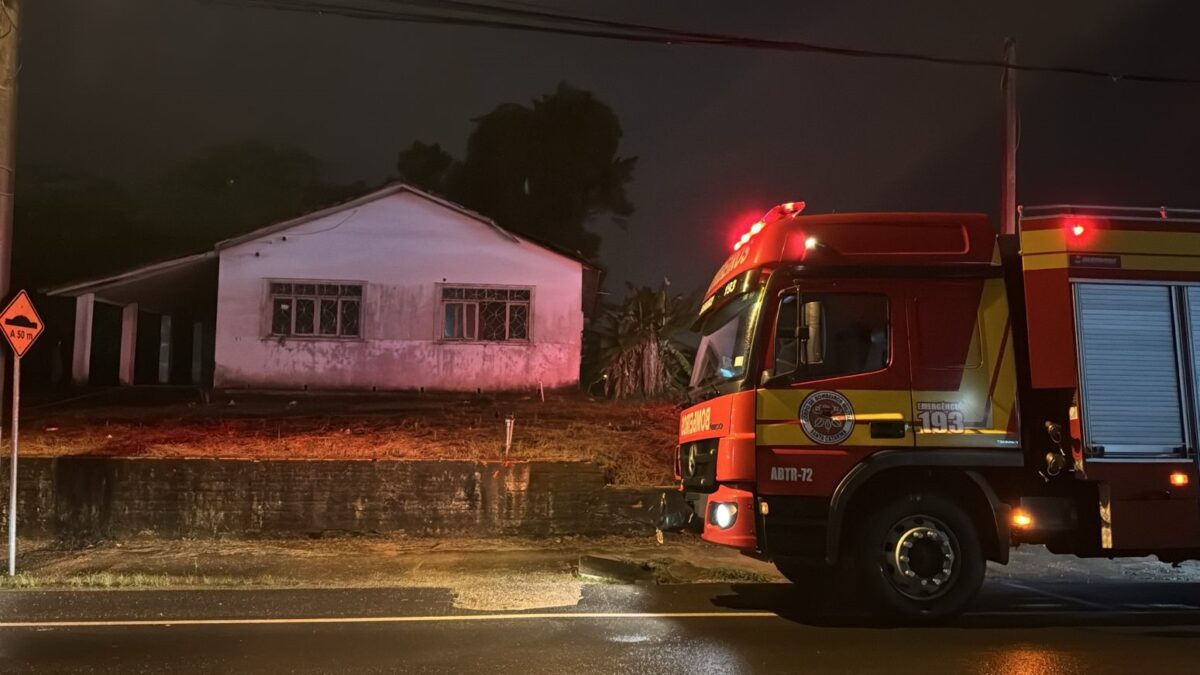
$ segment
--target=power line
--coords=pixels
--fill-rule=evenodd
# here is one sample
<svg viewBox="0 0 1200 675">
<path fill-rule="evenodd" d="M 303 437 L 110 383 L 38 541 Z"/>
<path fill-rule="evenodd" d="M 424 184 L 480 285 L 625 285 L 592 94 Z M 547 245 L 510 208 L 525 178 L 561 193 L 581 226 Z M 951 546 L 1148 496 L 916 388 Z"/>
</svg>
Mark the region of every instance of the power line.
<svg viewBox="0 0 1200 675">
<path fill-rule="evenodd" d="M 964 57 L 950 57 L 927 53 L 847 47 L 817 43 L 688 30 L 618 21 L 552 11 L 530 3 L 516 2 L 499 5 L 460 0 L 379 0 L 356 3 L 334 0 L 205 0 L 218 4 L 369 20 L 477 27 L 666 45 L 713 46 L 795 53 L 814 53 L 856 58 L 894 60 L 956 66 L 1002 69 L 1007 67 L 1001 60 Z M 1085 67 L 1022 63 L 1007 66 L 1016 71 L 1073 75 L 1120 81 L 1194 85 L 1200 84 L 1200 78 L 1194 78 L 1144 73 L 1118 73 Z"/>
</svg>

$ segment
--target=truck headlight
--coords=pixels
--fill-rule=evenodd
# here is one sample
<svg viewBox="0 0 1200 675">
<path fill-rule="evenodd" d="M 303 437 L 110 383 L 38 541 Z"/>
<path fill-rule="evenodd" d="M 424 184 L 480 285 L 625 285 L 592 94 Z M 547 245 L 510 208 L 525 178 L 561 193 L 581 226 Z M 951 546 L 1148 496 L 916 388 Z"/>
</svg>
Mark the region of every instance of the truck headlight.
<svg viewBox="0 0 1200 675">
<path fill-rule="evenodd" d="M 715 505 L 712 510 L 711 522 L 721 529 L 729 529 L 736 521 L 737 513 L 738 509 L 736 504 L 731 502 L 723 502 Z"/>
</svg>

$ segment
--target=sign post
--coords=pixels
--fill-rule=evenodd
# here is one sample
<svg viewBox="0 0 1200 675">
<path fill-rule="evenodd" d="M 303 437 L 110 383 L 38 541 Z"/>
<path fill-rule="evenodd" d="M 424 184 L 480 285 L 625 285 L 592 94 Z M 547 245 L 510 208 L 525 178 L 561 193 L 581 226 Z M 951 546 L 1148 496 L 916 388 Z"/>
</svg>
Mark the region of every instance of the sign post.
<svg viewBox="0 0 1200 675">
<path fill-rule="evenodd" d="M 21 290 L 0 314 L 0 328 L 13 351 L 12 424 L 12 439 L 10 469 L 8 521 L 9 546 L 8 551 L 8 576 L 16 576 L 17 490 L 17 469 L 19 437 L 20 365 L 22 358 L 44 330 L 44 325 L 25 290 Z"/>
</svg>

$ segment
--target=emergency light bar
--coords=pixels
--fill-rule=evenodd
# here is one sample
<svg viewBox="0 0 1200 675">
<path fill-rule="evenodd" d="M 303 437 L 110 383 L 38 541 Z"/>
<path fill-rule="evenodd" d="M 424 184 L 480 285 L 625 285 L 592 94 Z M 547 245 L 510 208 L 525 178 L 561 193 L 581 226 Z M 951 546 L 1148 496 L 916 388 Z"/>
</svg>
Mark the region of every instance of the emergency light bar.
<svg viewBox="0 0 1200 675">
<path fill-rule="evenodd" d="M 769 210 L 761 219 L 753 224 L 750 228 L 733 246 L 735 252 L 750 242 L 753 237 L 758 234 L 769 224 L 782 219 L 794 217 L 800 213 L 805 207 L 805 202 L 799 201 L 797 202 L 789 202 L 778 205 Z"/>
</svg>

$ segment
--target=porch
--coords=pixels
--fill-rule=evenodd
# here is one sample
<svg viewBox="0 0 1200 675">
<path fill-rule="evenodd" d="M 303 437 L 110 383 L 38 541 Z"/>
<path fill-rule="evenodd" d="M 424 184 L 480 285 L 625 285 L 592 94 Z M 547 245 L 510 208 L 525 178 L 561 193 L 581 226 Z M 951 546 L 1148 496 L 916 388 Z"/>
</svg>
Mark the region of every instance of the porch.
<svg viewBox="0 0 1200 675">
<path fill-rule="evenodd" d="M 116 383 L 127 386 L 146 384 L 188 384 L 206 386 L 211 383 L 214 362 L 216 299 L 218 260 L 215 252 L 206 252 L 148 265 L 114 275 L 46 290 L 46 296 L 75 299 L 74 335 L 70 365 L 71 381 L 78 386 Z"/>
</svg>

